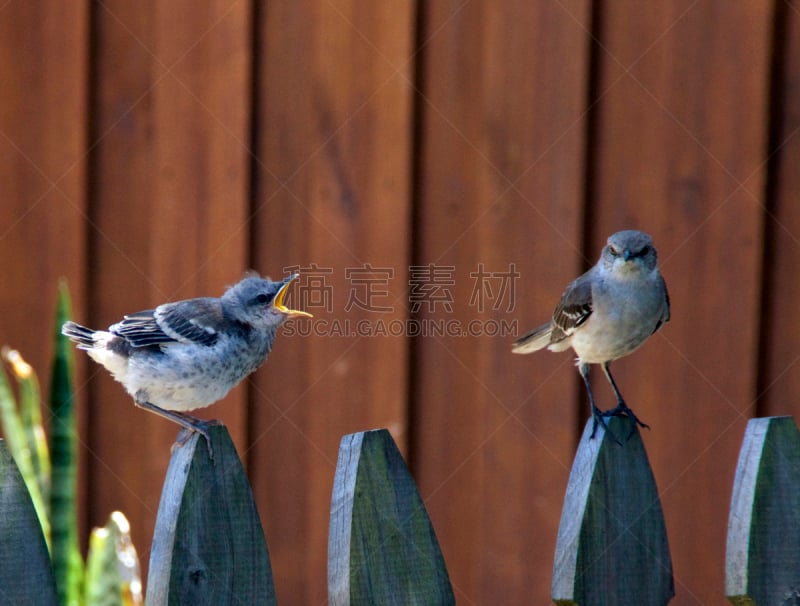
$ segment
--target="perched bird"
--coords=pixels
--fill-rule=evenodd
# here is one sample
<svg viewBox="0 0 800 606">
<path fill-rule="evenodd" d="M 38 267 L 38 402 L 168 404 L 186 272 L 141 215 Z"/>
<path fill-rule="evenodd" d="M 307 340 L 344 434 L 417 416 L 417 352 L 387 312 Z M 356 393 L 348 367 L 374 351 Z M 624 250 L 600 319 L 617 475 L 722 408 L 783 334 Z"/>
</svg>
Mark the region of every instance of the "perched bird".
<svg viewBox="0 0 800 606">
<path fill-rule="evenodd" d="M 62 333 L 77 343 L 79 348 L 87 351 L 90 357 L 103 366 L 122 384 L 138 406 L 160 415 L 204 436 L 211 450 L 208 426 L 213 423 L 190 416 L 185 411 L 205 407 L 223 398 L 231 389 L 263 363 L 270 351 L 279 328 L 288 318 L 312 316 L 308 313 L 287 308 L 282 304 L 288 286 L 299 274 L 294 274 L 278 283 L 251 273 L 230 288 L 219 298 L 199 298 L 163 304 L 153 309 L 126 315 L 123 320 L 109 327 L 108 331 L 92 330 L 69 320 L 62 326 Z"/>
<path fill-rule="evenodd" d="M 618 232 L 610 236 L 596 265 L 569 285 L 563 294 L 550 321 L 534 329 L 516 341 L 512 349 L 513 353 L 528 354 L 546 347 L 552 351 L 563 351 L 571 347 L 577 355 L 577 366 L 586 386 L 594 422 L 591 437 L 595 434 L 599 422 L 607 429 L 606 416 L 627 416 L 632 420 L 631 436 L 637 425 L 646 427 L 626 404 L 611 374 L 609 367 L 610 362 L 634 352 L 670 318 L 670 304 L 666 284 L 658 269 L 656 250 L 650 236 L 640 231 L 627 230 Z M 589 379 L 589 364 L 600 364 L 616 396 L 617 406 L 603 413 L 596 407 Z"/>
</svg>

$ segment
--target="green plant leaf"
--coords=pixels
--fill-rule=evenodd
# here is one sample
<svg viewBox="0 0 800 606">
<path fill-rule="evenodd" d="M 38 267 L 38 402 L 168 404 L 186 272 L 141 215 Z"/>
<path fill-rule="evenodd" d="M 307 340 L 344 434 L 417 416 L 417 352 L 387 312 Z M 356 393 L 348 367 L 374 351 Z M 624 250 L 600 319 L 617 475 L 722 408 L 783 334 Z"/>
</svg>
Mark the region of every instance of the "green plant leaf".
<svg viewBox="0 0 800 606">
<path fill-rule="evenodd" d="M 43 492 L 43 487 L 47 487 L 49 493 L 50 470 L 49 465 L 49 456 L 46 456 L 45 469 L 36 462 L 40 446 L 29 440 L 38 432 L 30 428 L 31 416 L 26 414 L 21 414 L 10 386 L 4 368 L 0 364 L 0 418 L 7 444 L 28 490 L 39 520 L 49 550 L 50 547 L 50 527 L 48 511 L 48 498 Z M 16 377 L 19 371 L 27 371 L 35 378 L 29 365 L 23 362 L 24 366 L 17 368 L 11 359 L 21 358 L 18 353 L 7 348 L 2 349 L 2 358 L 9 362 Z M 21 399 L 27 399 L 26 406 L 35 406 L 39 411 L 39 420 L 41 422 L 40 401 L 34 404 L 33 399 L 39 396 L 28 385 L 25 389 L 20 387 Z M 37 440 L 46 441 L 40 423 L 39 428 L 41 433 Z"/>
<path fill-rule="evenodd" d="M 50 461 L 48 445 L 42 421 L 41 402 L 41 394 L 37 376 L 33 369 L 23 358 L 19 352 L 10 349 L 3 351 L 3 356 L 9 363 L 18 386 L 19 394 L 19 408 L 27 445 L 31 454 L 31 459 L 36 476 L 40 491 L 45 501 L 49 501 L 50 487 Z"/>
<path fill-rule="evenodd" d="M 72 348 L 68 339 L 61 334 L 61 326 L 71 315 L 71 306 L 66 284 L 62 282 L 59 289 L 55 327 L 55 351 L 50 393 L 52 478 L 51 493 L 51 525 L 53 567 L 60 603 L 65 606 L 81 604 L 83 574 L 83 564 L 78 546 L 76 493 L 77 487 L 77 432 L 74 405 Z"/>
</svg>

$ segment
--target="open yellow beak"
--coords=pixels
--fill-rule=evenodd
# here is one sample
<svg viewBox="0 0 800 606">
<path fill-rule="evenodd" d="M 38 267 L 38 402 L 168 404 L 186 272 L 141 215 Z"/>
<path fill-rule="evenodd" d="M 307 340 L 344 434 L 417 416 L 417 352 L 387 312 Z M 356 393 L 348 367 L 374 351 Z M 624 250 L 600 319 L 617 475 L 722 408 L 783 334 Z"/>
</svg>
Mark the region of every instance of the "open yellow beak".
<svg viewBox="0 0 800 606">
<path fill-rule="evenodd" d="M 300 317 L 305 317 L 312 318 L 313 315 L 304 311 L 289 309 L 283 304 L 283 300 L 288 288 L 292 281 L 299 277 L 299 274 L 294 274 L 286 279 L 274 299 L 273 306 L 282 313 L 286 314 L 289 318 Z"/>
</svg>

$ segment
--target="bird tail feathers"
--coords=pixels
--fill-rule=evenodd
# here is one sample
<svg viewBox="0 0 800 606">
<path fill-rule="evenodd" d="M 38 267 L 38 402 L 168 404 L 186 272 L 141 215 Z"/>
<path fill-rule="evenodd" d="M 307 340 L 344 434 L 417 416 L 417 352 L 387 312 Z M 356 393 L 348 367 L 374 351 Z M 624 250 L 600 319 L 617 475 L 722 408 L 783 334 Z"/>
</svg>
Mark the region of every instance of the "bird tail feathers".
<svg viewBox="0 0 800 606">
<path fill-rule="evenodd" d="M 512 353 L 525 354 L 532 353 L 548 346 L 551 342 L 552 324 L 549 322 L 532 330 L 515 341 L 512 347 Z"/>
<path fill-rule="evenodd" d="M 62 327 L 62 334 L 66 336 L 78 344 L 78 347 L 82 349 L 91 349 L 95 344 L 94 336 L 96 331 L 71 321 L 66 321 Z"/>
</svg>

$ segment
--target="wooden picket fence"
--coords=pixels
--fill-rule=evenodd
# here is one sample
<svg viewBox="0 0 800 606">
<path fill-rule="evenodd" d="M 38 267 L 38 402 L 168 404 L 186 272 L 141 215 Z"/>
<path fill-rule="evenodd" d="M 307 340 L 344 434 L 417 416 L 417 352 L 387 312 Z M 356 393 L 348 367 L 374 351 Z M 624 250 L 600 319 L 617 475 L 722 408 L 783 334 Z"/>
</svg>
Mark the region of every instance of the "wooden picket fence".
<svg viewBox="0 0 800 606">
<path fill-rule="evenodd" d="M 621 445 L 601 429 L 595 439 L 589 439 L 590 421 L 582 437 L 570 476 L 557 541 L 551 598 L 557 605 L 666 605 L 674 595 L 672 568 L 660 498 L 639 432 Z M 194 434 L 173 451 L 161 499 L 150 559 L 146 604 L 275 604 L 275 593 L 266 541 L 245 473 L 225 426 L 212 428 L 213 461 L 203 439 Z M 329 602 L 332 606 L 387 604 L 455 604 L 454 593 L 432 525 L 405 463 L 387 429 L 346 435 L 341 441 L 330 512 L 328 576 Z M 726 559 L 726 596 L 734 606 L 800 604 L 800 433 L 792 417 L 770 417 L 749 421 L 738 461 L 730 509 Z M 24 484 L 4 444 L 0 440 L 0 594 L 4 604 L 57 604 L 46 546 Z M 629 422 L 611 418 L 608 432 L 625 437 Z"/>
</svg>

